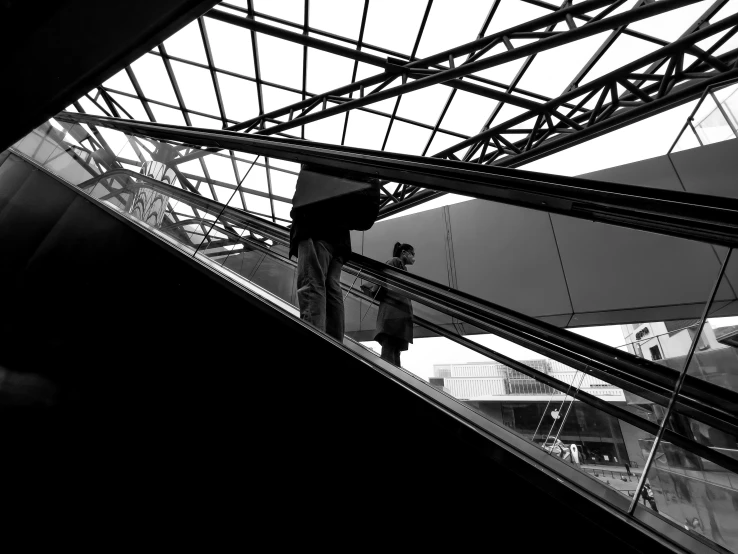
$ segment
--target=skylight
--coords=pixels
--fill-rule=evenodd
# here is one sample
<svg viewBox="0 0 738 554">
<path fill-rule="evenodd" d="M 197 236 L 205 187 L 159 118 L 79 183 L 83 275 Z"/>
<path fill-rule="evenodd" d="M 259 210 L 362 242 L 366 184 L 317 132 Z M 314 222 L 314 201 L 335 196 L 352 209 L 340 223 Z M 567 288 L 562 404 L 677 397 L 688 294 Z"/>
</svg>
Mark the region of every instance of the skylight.
<svg viewBox="0 0 738 554">
<path fill-rule="evenodd" d="M 660 114 L 650 125 L 647 110 L 615 133 L 595 140 L 608 148 L 593 148 L 586 142 L 565 150 L 587 124 L 607 125 L 612 116 L 660 99 L 676 86 L 694 85 L 721 74 L 722 62 L 738 44 L 736 22 L 695 42 L 703 51 L 713 47 L 704 63 L 685 45 L 678 76 L 671 53 L 633 68 L 618 78 L 615 71 L 698 31 L 704 34 L 709 25 L 696 25 L 702 18 L 713 24 L 736 16 L 738 0 L 596 2 L 592 0 L 554 4 L 546 0 L 482 0 L 460 3 L 456 0 L 230 0 L 213 8 L 70 106 L 69 110 L 108 116 L 218 129 L 235 127 L 243 132 L 269 134 L 380 151 L 451 158 L 512 167 L 523 167 L 575 175 L 666 152 L 676 136 L 658 130 L 681 128 L 688 105 Z M 188 161 L 179 168 L 198 182 L 208 183 L 197 191 L 284 224 L 289 224 L 289 204 L 299 168 L 294 164 L 225 151 L 204 161 Z M 394 68 L 504 31 L 545 16 L 553 20 L 500 38 L 470 60 L 494 60 L 494 64 L 418 90 L 404 92 L 408 85 L 432 73 L 463 65 L 473 50 L 415 66 L 382 87 L 391 97 L 354 106 L 383 82 L 378 78 L 362 90 L 358 85 L 338 98 L 320 95 L 372 78 Z M 138 158 L 129 141 L 118 137 L 108 141 L 113 155 L 122 156 L 131 168 Z M 317 97 L 318 102 L 307 114 L 317 120 L 301 122 L 302 108 L 289 110 L 292 105 Z M 679 78 L 662 90 L 652 84 L 670 71 Z M 240 184 L 247 189 L 242 196 L 216 189 Z M 605 24 L 614 17 L 632 18 L 621 25 Z M 529 55 L 513 56 L 521 47 L 534 48 Z M 574 6 L 583 7 L 566 17 L 557 15 Z M 548 47 L 537 47 L 556 36 L 561 41 Z M 448 194 L 433 203 L 459 201 Z M 596 33 L 585 33 L 589 24 L 602 26 Z M 398 196 L 402 207 L 403 196 L 413 191 L 406 186 Z M 633 78 L 651 72 L 650 82 Z M 647 139 L 648 149 L 633 147 Z M 548 113 L 536 106 L 550 106 Z M 283 114 L 270 113 L 288 107 Z"/>
</svg>

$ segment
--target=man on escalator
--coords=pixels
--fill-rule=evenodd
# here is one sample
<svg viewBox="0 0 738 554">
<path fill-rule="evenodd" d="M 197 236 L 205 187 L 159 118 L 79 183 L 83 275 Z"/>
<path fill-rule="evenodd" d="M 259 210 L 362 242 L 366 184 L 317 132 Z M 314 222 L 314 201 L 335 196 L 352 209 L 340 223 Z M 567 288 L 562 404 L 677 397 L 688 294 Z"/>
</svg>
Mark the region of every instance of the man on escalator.
<svg viewBox="0 0 738 554">
<path fill-rule="evenodd" d="M 338 341 L 343 342 L 345 321 L 343 299 L 340 281 L 342 267 L 351 254 L 350 230 L 369 230 L 377 218 L 379 207 L 379 181 L 362 176 L 303 165 L 297 183 L 290 215 L 293 221 L 290 231 L 290 257 L 298 256 L 297 281 L 297 295 L 301 318 Z"/>
</svg>

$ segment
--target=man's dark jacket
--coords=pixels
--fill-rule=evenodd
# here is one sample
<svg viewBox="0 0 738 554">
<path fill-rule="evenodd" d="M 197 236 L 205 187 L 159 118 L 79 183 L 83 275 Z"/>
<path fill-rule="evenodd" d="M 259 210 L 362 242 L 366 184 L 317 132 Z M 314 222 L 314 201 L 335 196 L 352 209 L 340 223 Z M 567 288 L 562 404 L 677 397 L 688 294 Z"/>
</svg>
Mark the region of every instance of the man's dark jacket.
<svg viewBox="0 0 738 554">
<path fill-rule="evenodd" d="M 379 183 L 375 180 L 369 180 L 376 194 L 348 194 L 334 197 L 299 208 L 292 208 L 290 215 L 293 221 L 290 233 L 290 247 L 289 256 L 296 256 L 299 243 L 304 240 L 310 238 L 327 242 L 333 248 L 333 255 L 345 263 L 348 259 L 351 253 L 350 229 L 355 228 L 353 218 L 357 206 L 365 215 L 367 209 L 374 214 L 370 219 L 368 229 L 376 217 L 379 205 Z M 302 179 L 298 178 L 295 198 L 302 184 Z M 364 180 L 353 176 L 340 175 L 344 178 L 351 178 L 357 180 Z M 303 165 L 303 170 L 312 168 Z"/>
</svg>

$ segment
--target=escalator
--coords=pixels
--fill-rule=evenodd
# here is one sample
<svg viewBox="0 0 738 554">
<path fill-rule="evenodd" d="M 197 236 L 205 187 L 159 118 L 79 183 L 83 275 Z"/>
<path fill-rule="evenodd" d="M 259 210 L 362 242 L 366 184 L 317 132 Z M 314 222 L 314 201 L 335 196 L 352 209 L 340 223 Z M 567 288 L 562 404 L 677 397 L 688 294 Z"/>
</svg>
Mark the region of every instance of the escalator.
<svg viewBox="0 0 738 554">
<path fill-rule="evenodd" d="M 6 338 L 1 362 L 12 373 L 34 374 L 54 389 L 45 408 L 32 403 L 12 410 L 19 461 L 31 465 L 53 458 L 67 472 L 85 456 L 84 471 L 101 479 L 112 463 L 124 469 L 119 482 L 123 489 L 142 479 L 180 496 L 192 485 L 237 490 L 266 515 L 305 514 L 304 526 L 327 525 L 336 536 L 403 521 L 405 530 L 442 539 L 484 533 L 490 545 L 515 537 L 528 549 L 575 543 L 615 550 L 718 551 L 722 548 L 698 534 L 684 532 L 657 514 L 546 450 L 532 437 L 521 436 L 467 402 L 459 401 L 430 383 L 379 359 L 368 347 L 347 337 L 342 346 L 305 325 L 297 317 L 294 289 L 295 264 L 285 257 L 286 228 L 186 190 L 182 179 L 154 160 L 137 172 L 100 155 L 85 157 L 84 148 L 62 143 L 65 133 L 48 125 L 33 144 L 20 141 L 0 166 L 0 232 L 6 259 L 1 277 L 10 293 L 2 335 Z M 447 329 L 440 323 L 451 317 L 546 356 L 574 370 L 580 381 L 588 375 L 729 434 L 737 435 L 736 392 L 685 376 L 681 395 L 670 403 L 679 373 L 358 255 L 346 265 L 343 279 L 349 328 L 359 329 L 374 305 L 358 286 L 364 281 L 392 288 L 424 307 L 415 324 L 548 386 L 570 410 L 575 401 L 656 437 L 660 427 L 640 414 L 620 408 L 559 379 Z M 660 439 L 730 472 L 738 471 L 738 459 L 668 428 Z M 41 164 L 38 154 L 47 142 L 52 149 Z"/>
</svg>

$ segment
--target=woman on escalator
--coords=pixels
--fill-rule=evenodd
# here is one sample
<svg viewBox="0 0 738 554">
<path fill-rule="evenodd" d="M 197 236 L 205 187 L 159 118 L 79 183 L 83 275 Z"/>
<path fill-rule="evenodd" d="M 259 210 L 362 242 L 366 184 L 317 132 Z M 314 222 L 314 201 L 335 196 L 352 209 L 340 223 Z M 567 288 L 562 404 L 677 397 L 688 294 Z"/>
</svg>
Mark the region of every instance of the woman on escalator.
<svg viewBox="0 0 738 554">
<path fill-rule="evenodd" d="M 381 358 L 400 367 L 400 352 L 408 349 L 408 345 L 413 342 L 413 314 L 411 300 L 396 292 L 383 288 L 376 297 L 380 301 L 377 319 L 375 340 L 382 345 Z M 415 251 L 411 245 L 397 242 L 393 248 L 393 257 L 385 263 L 389 265 L 402 270 L 415 263 Z"/>
</svg>

